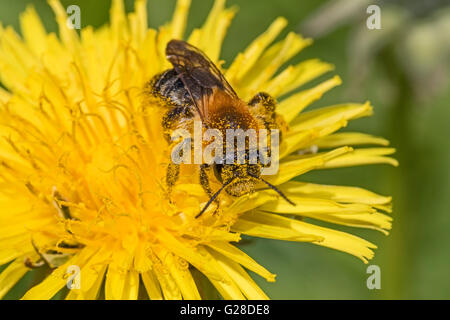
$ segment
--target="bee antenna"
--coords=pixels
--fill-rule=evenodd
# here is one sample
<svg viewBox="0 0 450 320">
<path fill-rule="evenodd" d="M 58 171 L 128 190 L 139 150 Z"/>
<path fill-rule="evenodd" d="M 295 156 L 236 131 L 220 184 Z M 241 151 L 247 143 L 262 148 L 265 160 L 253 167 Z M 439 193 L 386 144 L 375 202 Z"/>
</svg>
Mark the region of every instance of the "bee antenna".
<svg viewBox="0 0 450 320">
<path fill-rule="evenodd" d="M 249 175 L 254 178 L 262 181 L 263 182 L 269 187 L 273 190 L 275 191 L 284 199 L 290 204 L 294 206 L 296 206 L 296 204 L 284 195 L 278 188 L 262 178 L 263 177 L 258 177 L 253 175 Z"/>
<path fill-rule="evenodd" d="M 195 218 L 197 218 L 201 216 L 206 210 L 209 206 L 217 197 L 225 187 L 229 185 L 234 179 L 236 177 L 234 177 L 232 178 L 224 184 L 222 186 L 209 200 L 207 203 L 200 212 L 200 213 L 195 216 Z"/>
</svg>

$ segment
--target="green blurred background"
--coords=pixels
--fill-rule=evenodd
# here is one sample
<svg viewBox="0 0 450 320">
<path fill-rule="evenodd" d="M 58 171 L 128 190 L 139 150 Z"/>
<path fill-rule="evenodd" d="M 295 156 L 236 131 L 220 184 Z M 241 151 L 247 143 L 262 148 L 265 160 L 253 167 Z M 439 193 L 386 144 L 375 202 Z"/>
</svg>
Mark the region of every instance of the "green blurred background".
<svg viewBox="0 0 450 320">
<path fill-rule="evenodd" d="M 360 167 L 316 172 L 302 176 L 302 181 L 361 186 L 381 194 L 394 196 L 394 228 L 388 237 L 376 232 L 337 227 L 363 237 L 378 245 L 374 259 L 368 263 L 381 267 L 381 290 L 369 290 L 366 285 L 366 265 L 350 255 L 305 243 L 293 243 L 271 240 L 255 240 L 241 248 L 277 275 L 277 283 L 269 283 L 254 275 L 255 279 L 272 299 L 450 299 L 450 293 L 450 139 L 450 6 L 447 1 L 427 0 L 382 1 L 352 0 L 276 0 L 229 0 L 227 5 L 237 5 L 240 9 L 225 39 L 222 57 L 227 63 L 278 16 L 287 17 L 289 24 L 282 36 L 292 29 L 316 40 L 312 46 L 307 48 L 289 63 L 315 57 L 336 65 L 335 71 L 304 87 L 309 87 L 333 74 L 340 74 L 344 83 L 326 95 L 311 107 L 315 108 L 338 103 L 371 101 L 375 108 L 375 116 L 351 122 L 346 131 L 359 130 L 388 138 L 397 150 L 396 158 L 401 162 L 397 169 L 386 165 Z M 49 31 L 56 31 L 56 25 L 53 14 L 45 1 L 16 0 L 12 1 L 0 1 L 0 22 L 4 25 L 11 25 L 19 30 L 19 14 L 30 4 L 34 5 Z M 80 5 L 82 27 L 87 25 L 100 26 L 108 21 L 110 0 L 62 0 L 63 6 Z M 157 27 L 170 19 L 176 0 L 148 0 L 149 26 Z M 188 32 L 203 22 L 212 4 L 212 0 L 193 0 L 189 17 Z M 366 27 L 367 7 L 376 3 L 381 9 L 381 30 L 370 30 Z M 24 289 L 37 281 L 37 273 L 26 276 L 4 299 L 20 299 Z M 134 1 L 126 1 L 127 11 L 132 9 Z"/>
</svg>

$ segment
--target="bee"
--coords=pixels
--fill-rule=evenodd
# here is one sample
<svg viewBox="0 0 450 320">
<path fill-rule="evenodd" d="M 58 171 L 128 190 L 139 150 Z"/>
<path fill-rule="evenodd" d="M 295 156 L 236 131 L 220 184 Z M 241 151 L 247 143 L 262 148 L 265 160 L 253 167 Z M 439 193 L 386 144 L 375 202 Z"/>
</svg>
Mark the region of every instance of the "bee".
<svg viewBox="0 0 450 320">
<path fill-rule="evenodd" d="M 268 94 L 263 92 L 257 93 L 248 103 L 241 100 L 218 68 L 202 51 L 182 40 L 171 40 L 166 47 L 166 57 L 173 67 L 153 77 L 146 86 L 145 91 L 169 108 L 162 118 L 162 127 L 166 138 L 170 144 L 171 133 L 177 129 L 184 129 L 192 131 L 194 121 L 201 121 L 204 127 L 210 129 L 218 129 L 225 138 L 227 129 L 258 130 L 262 128 L 269 129 L 279 129 L 281 133 L 286 130 L 287 126 L 282 117 L 276 113 L 276 101 Z M 200 183 L 205 191 L 211 198 L 196 217 L 200 217 L 223 190 L 232 196 L 238 197 L 253 192 L 260 181 L 275 191 L 288 202 L 295 206 L 281 191 L 261 177 L 261 168 L 265 165 L 259 161 L 255 164 L 249 162 L 249 150 L 246 146 L 244 163 L 233 163 L 225 162 L 225 154 L 218 156 L 223 158 L 213 164 L 200 164 Z M 170 163 L 167 168 L 166 183 L 169 190 L 174 186 L 179 176 L 179 164 Z M 214 193 L 210 186 L 208 171 L 212 170 L 222 187 Z"/>
</svg>

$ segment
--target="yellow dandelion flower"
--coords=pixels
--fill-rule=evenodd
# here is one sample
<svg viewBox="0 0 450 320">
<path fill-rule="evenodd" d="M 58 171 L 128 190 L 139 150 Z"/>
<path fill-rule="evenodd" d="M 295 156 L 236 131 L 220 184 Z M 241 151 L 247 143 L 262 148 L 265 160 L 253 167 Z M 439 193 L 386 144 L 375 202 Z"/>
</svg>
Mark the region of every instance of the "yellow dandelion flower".
<svg viewBox="0 0 450 320">
<path fill-rule="evenodd" d="M 311 88 L 294 93 L 278 102 L 277 111 L 289 124 L 289 130 L 280 147 L 280 166 L 278 174 L 266 178 L 298 205 L 292 207 L 271 190 L 262 190 L 236 198 L 222 194 L 219 209 L 206 211 L 199 219 L 195 217 L 209 199 L 196 179 L 198 166 L 185 165 L 169 200 L 166 193 L 165 180 L 169 147 L 163 136 L 160 110 L 143 104 L 143 87 L 153 76 L 171 67 L 164 54 L 167 41 L 183 38 L 190 0 L 178 0 L 172 21 L 156 30 L 147 27 L 146 1 L 136 0 L 134 12 L 126 14 L 121 0 L 112 1 L 110 24 L 95 30 L 91 27 L 83 28 L 80 33 L 67 27 L 66 11 L 57 0 L 49 0 L 59 26 L 59 37 L 45 31 L 36 12 L 30 7 L 21 16 L 22 38 L 10 27 L 0 27 L 0 79 L 5 89 L 0 89 L 0 265 L 8 264 L 0 276 L 0 297 L 4 296 L 30 269 L 47 263 L 53 270 L 45 279 L 26 292 L 22 299 L 49 299 L 67 285 L 69 266 L 80 267 L 81 285 L 67 294 L 67 299 L 96 299 L 102 289 L 106 299 L 137 299 L 140 284 L 152 299 L 200 299 L 199 283 L 192 270 L 202 273 L 225 299 L 267 299 L 266 295 L 245 271 L 250 270 L 270 281 L 276 280 L 274 275 L 234 245 L 242 235 L 292 241 L 308 242 L 349 253 L 366 262 L 373 257 L 375 245 L 351 234 L 315 225 L 298 218 L 303 217 L 354 227 L 375 229 L 386 233 L 391 228 L 390 207 L 391 199 L 360 188 L 298 182 L 291 180 L 307 171 L 379 163 L 398 165 L 389 155 L 394 152 L 385 139 L 361 133 L 335 133 L 350 120 L 371 115 L 371 103 L 349 103 L 303 112 L 305 108 L 342 81 L 336 76 Z M 277 73 L 281 66 L 312 42 L 292 32 L 280 41 L 273 43 L 287 22 L 279 17 L 234 60 L 224 74 L 239 96 L 246 101 L 257 92 L 264 91 L 275 97 L 284 97 L 307 82 L 333 69 L 333 65 L 314 59 L 290 66 Z M 217 0 L 203 26 L 193 31 L 186 41 L 200 48 L 218 66 L 222 42 L 236 9 L 225 7 L 225 0 Z M 379 145 L 375 148 L 352 148 L 359 145 Z"/>
</svg>

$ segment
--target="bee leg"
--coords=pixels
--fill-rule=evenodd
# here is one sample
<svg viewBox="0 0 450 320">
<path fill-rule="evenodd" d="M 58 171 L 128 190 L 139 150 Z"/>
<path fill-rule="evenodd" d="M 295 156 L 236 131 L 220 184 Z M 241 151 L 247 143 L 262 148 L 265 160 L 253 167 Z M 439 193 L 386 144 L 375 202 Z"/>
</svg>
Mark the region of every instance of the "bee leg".
<svg viewBox="0 0 450 320">
<path fill-rule="evenodd" d="M 265 128 L 269 130 L 272 129 L 280 129 L 280 139 L 282 138 L 282 134 L 287 130 L 287 125 L 282 117 L 276 113 L 276 100 L 268 94 L 264 92 L 260 92 L 255 95 L 249 102 L 249 110 L 254 117 L 259 120 L 263 123 Z"/>
<path fill-rule="evenodd" d="M 211 198 L 214 194 L 210 186 L 208 175 L 208 171 L 210 170 L 211 166 L 207 164 L 203 164 L 201 165 L 200 166 L 200 183 L 204 190 L 208 195 Z M 219 208 L 219 202 L 216 197 L 214 202 L 217 204 L 216 209 L 214 213 L 216 213 Z"/>
<path fill-rule="evenodd" d="M 173 124 L 174 120 L 171 116 L 172 110 L 168 110 L 163 116 L 161 126 L 162 124 L 164 139 L 165 137 L 166 141 L 170 143 L 171 139 L 171 134 L 172 130 L 171 128 Z"/>
<path fill-rule="evenodd" d="M 288 126 L 284 119 L 281 115 L 276 113 L 276 100 L 268 94 L 264 92 L 258 92 L 248 103 L 250 112 L 269 133 L 272 129 L 278 130 L 279 138 L 280 143 L 283 139 L 283 138 L 288 130 Z M 271 143 L 272 142 L 268 141 L 268 145 L 263 156 L 271 159 Z M 264 162 L 262 167 L 267 167 L 272 164 L 269 162 Z"/>
<path fill-rule="evenodd" d="M 276 106 L 276 100 L 268 94 L 264 92 L 259 92 L 250 100 L 248 104 L 251 109 L 255 109 L 255 108 L 260 110 L 257 110 L 259 115 L 271 115 L 275 112 Z"/>
<path fill-rule="evenodd" d="M 276 114 L 275 111 L 276 107 L 276 103 L 275 99 L 268 94 L 263 92 L 259 92 L 248 102 L 249 110 L 255 118 L 262 122 L 265 128 L 269 130 L 277 128 Z"/>
<path fill-rule="evenodd" d="M 167 168 L 166 176 L 167 192 L 170 200 L 170 194 L 171 196 L 172 189 L 179 177 L 180 169 L 180 165 L 178 164 L 170 163 Z"/>
<path fill-rule="evenodd" d="M 187 129 L 187 130 L 191 127 L 193 119 L 193 115 L 190 110 L 189 106 L 183 105 L 180 106 L 178 105 L 173 106 L 163 115 L 161 124 L 162 126 L 165 139 L 170 143 L 171 141 L 171 136 L 174 130 L 178 128 L 181 129 Z"/>
</svg>

